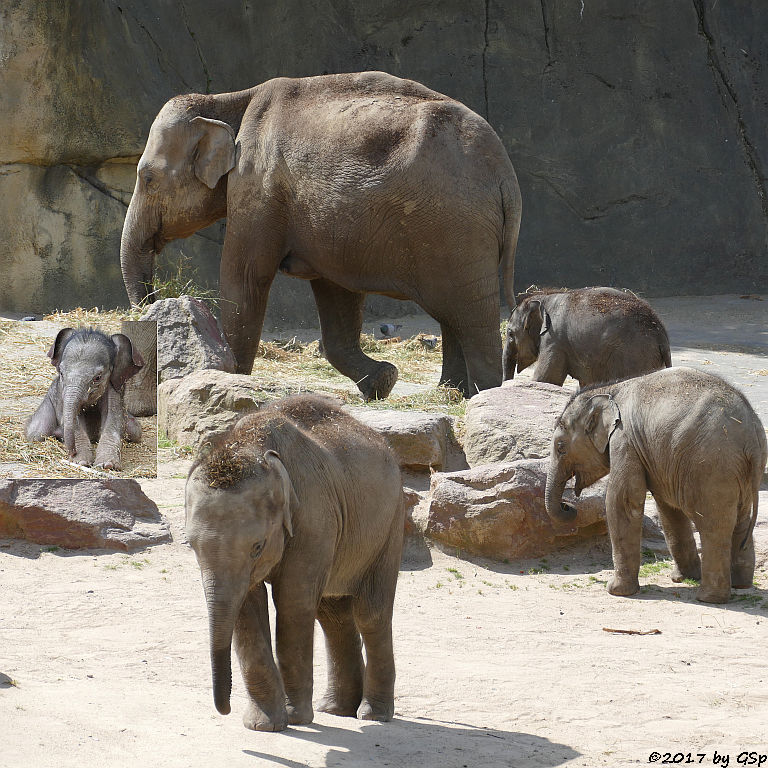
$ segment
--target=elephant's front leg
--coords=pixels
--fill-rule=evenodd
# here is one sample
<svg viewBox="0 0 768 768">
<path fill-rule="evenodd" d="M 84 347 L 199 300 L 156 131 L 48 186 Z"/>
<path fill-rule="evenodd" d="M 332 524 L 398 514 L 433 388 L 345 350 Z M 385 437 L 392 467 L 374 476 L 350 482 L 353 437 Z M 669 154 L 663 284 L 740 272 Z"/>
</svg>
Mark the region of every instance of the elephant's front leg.
<svg viewBox="0 0 768 768">
<path fill-rule="evenodd" d="M 283 684 L 272 654 L 266 587 L 262 582 L 250 590 L 241 608 L 235 624 L 234 645 L 249 698 L 249 704 L 243 718 L 244 725 L 251 730 L 270 731 L 284 730 L 288 722 Z"/>
<path fill-rule="evenodd" d="M 121 469 L 121 457 L 122 439 L 125 429 L 125 412 L 122 400 L 122 394 L 116 390 L 110 385 L 99 402 L 101 419 L 100 424 L 100 431 L 94 465 L 109 469 L 117 470 Z"/>
<path fill-rule="evenodd" d="M 612 457 L 611 475 L 606 496 L 606 517 L 611 541 L 614 566 L 614 576 L 608 581 L 607 589 L 610 594 L 621 596 L 633 595 L 639 591 L 639 570 L 641 558 L 642 524 L 646 491 L 645 475 L 638 460 L 627 460 L 627 455 Z"/>
<path fill-rule="evenodd" d="M 459 389 L 465 397 L 469 397 L 468 377 L 466 364 L 463 352 L 457 336 L 448 324 L 441 322 L 442 350 L 443 358 L 441 375 L 439 384 Z"/>
<path fill-rule="evenodd" d="M 251 374 L 261 336 L 270 286 L 277 272 L 280 259 L 280 240 L 274 232 L 263 227 L 255 228 L 254 221 L 270 221 L 266 211 L 258 211 L 246 222 L 241 221 L 241 217 L 229 216 L 220 269 L 221 320 L 224 334 L 234 354 L 237 374 Z"/>
<path fill-rule="evenodd" d="M 396 383 L 398 376 L 397 367 L 387 362 L 374 360 L 363 353 L 360 346 L 360 334 L 362 329 L 364 294 L 351 292 L 325 279 L 311 280 L 321 326 L 323 345 L 327 359 L 335 368 L 355 382 L 366 400 L 386 398 Z"/>
<path fill-rule="evenodd" d="M 276 610 L 276 647 L 278 663 L 285 690 L 287 715 L 289 724 L 307 724 L 312 722 L 314 715 L 312 704 L 313 680 L 313 647 L 314 625 L 319 600 L 313 599 L 312 591 L 294 580 L 287 588 L 281 590 L 281 585 L 273 583 L 273 594 Z"/>
</svg>

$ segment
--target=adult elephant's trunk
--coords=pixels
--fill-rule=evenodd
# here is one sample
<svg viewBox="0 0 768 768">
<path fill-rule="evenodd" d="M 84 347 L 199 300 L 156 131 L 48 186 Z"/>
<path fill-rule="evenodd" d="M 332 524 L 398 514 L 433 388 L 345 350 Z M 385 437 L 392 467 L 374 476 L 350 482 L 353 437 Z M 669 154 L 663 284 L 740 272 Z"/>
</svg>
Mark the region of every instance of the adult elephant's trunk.
<svg viewBox="0 0 768 768">
<path fill-rule="evenodd" d="M 555 522 L 570 522 L 574 520 L 577 514 L 576 508 L 562 501 L 565 485 L 572 475 L 568 470 L 563 468 L 555 459 L 551 457 L 547 477 L 545 496 L 545 506 L 550 519 Z"/>
<path fill-rule="evenodd" d="M 121 268 L 124 282 L 131 304 L 139 304 L 146 301 L 154 301 L 153 290 L 153 277 L 156 253 L 155 246 L 155 229 L 142 219 L 147 217 L 140 202 L 138 184 L 127 213 L 121 237 Z"/>
<path fill-rule="evenodd" d="M 76 451 L 76 429 L 79 413 L 87 398 L 87 384 L 70 384 L 65 386 L 62 397 L 63 407 L 62 417 L 63 441 L 71 456 L 75 455 Z"/>
<path fill-rule="evenodd" d="M 232 677 L 231 668 L 231 648 L 237 607 L 221 587 L 217 586 L 214 574 L 210 571 L 203 574 L 204 588 L 209 617 L 210 651 L 214 702 L 218 712 L 225 715 L 231 711 L 230 701 Z"/>
</svg>

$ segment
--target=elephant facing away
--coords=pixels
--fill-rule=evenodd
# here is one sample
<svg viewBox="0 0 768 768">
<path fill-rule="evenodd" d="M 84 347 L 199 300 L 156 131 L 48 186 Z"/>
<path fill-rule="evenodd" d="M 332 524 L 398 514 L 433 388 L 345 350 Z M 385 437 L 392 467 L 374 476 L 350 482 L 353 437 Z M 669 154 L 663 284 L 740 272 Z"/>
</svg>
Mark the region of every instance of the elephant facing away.
<svg viewBox="0 0 768 768">
<path fill-rule="evenodd" d="M 125 383 L 144 367 L 144 360 L 127 335 L 121 333 L 108 336 L 95 329 L 64 328 L 60 331 L 47 353 L 58 373 L 40 405 L 25 425 L 25 435 L 32 441 L 52 436 L 62 440 L 74 461 L 83 465 L 95 464 L 103 468 L 119 470 L 121 466 L 121 450 L 123 437 L 133 442 L 140 442 L 142 433 L 141 426 L 133 416 L 126 413 L 123 397 Z M 99 440 L 94 458 L 91 440 Z"/>
<path fill-rule="evenodd" d="M 268 291 L 277 271 L 312 282 L 327 361 L 356 382 L 366 399 L 387 397 L 397 378 L 395 366 L 370 359 L 359 347 L 365 293 L 413 300 L 441 324 L 444 351 L 441 383 L 459 387 L 466 395 L 501 384 L 500 275 L 507 303 L 514 307 L 513 269 L 521 215 L 521 197 L 515 172 L 500 139 L 486 121 L 463 105 L 418 83 L 376 71 L 291 79 L 277 78 L 240 92 L 211 95 L 194 94 L 175 97 L 164 106 L 152 124 L 122 233 L 121 266 L 128 297 L 135 303 L 151 298 L 155 257 L 168 241 L 189 236 L 226 215 L 227 226 L 220 267 L 221 321 L 241 374 L 251 372 L 262 330 Z"/>
<path fill-rule="evenodd" d="M 662 322 L 648 303 L 630 293 L 611 288 L 599 287 L 570 290 L 529 292 L 520 298 L 509 319 L 504 357 L 504 379 L 513 378 L 516 365 L 518 373 L 535 363 L 534 380 L 561 386 L 568 375 L 578 380 L 581 386 L 627 378 L 671 366 L 669 338 Z"/>
<path fill-rule="evenodd" d="M 224 715 L 230 712 L 231 670 L 230 657 L 233 638 L 249 700 L 243 723 L 253 730 L 281 730 L 288 725 L 312 722 L 313 632 L 316 617 L 325 633 L 328 662 L 328 689 L 318 708 L 331 714 L 386 721 L 393 717 L 395 671 L 391 628 L 393 604 L 403 542 L 404 510 L 399 466 L 383 438 L 339 409 L 329 398 L 305 395 L 277 401 L 243 418 L 211 446 L 203 446 L 186 483 L 186 532 L 200 566 L 209 617 L 211 659 L 215 708 Z M 265 582 L 270 583 L 276 612 L 276 666 L 273 658 Z M 361 654 L 361 636 L 366 651 L 366 664 Z"/>
<path fill-rule="evenodd" d="M 555 425 L 545 496 L 546 509 L 553 521 L 573 521 L 577 510 L 561 501 L 565 484 L 575 474 L 575 495 L 610 472 L 606 497 L 607 522 L 612 546 L 615 571 L 606 588 L 613 595 L 632 595 L 639 590 L 638 574 L 641 555 L 642 522 L 646 491 L 654 495 L 665 538 L 676 565 L 672 580 L 679 582 L 686 578 L 702 580 L 696 597 L 703 602 L 724 603 L 729 599 L 731 589 L 752 587 L 755 562 L 753 531 L 758 511 L 758 492 L 768 453 L 763 425 L 744 396 L 721 378 L 681 366 L 614 383 L 587 388 L 574 395 Z M 693 533 L 694 524 L 701 537 L 701 560 L 698 555 Z"/>
</svg>

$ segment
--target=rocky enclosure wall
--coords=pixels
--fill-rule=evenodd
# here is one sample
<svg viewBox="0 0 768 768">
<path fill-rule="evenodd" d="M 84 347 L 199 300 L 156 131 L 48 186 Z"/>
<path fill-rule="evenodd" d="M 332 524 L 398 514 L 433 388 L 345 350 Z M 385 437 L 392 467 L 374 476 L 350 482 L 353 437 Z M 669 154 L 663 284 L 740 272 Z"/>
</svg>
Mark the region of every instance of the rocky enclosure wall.
<svg viewBox="0 0 768 768">
<path fill-rule="evenodd" d="M 275 76 L 378 69 L 413 78 L 462 101 L 489 119 L 506 145 L 520 179 L 524 204 L 516 284 L 621 285 L 652 295 L 768 291 L 766 168 L 768 149 L 768 4 L 758 0 L 713 3 L 708 0 L 407 0 L 216 0 L 3 0 L 0 17 L 0 308 L 24 312 L 127 303 L 119 268 L 119 238 L 138 160 L 154 115 L 170 96 L 188 91 L 217 92 L 240 89 Z M 315 312 L 307 284 L 282 278 L 274 288 L 268 320 L 271 326 L 311 321 Z M 171 258 L 183 253 L 215 285 L 224 223 L 168 247 Z M 393 314 L 397 304 L 377 298 L 372 309 Z"/>
</svg>

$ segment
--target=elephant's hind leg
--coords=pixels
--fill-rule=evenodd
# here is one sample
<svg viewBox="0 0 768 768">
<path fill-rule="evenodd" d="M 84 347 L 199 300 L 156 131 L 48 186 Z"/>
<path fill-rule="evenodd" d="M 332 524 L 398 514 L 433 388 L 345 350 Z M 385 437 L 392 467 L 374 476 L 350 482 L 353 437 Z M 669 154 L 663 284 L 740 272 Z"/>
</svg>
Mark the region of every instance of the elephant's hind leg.
<svg viewBox="0 0 768 768">
<path fill-rule="evenodd" d="M 656 499 L 656 503 L 666 543 L 675 562 L 675 568 L 671 576 L 673 582 L 681 582 L 685 579 L 692 579 L 699 580 L 701 576 L 701 565 L 694 538 L 692 524 L 682 511 Z"/>
<path fill-rule="evenodd" d="M 318 613 L 318 620 L 325 634 L 328 668 L 327 691 L 318 705 L 317 710 L 340 716 L 355 717 L 363 695 L 363 684 L 364 666 L 361 648 L 361 640 L 352 615 L 352 602 L 350 597 L 321 599 Z"/>
<path fill-rule="evenodd" d="M 729 600 L 731 584 L 731 553 L 733 536 L 736 525 L 738 500 L 733 492 L 722 492 L 710 494 L 700 506 L 701 515 L 698 525 L 701 539 L 702 561 L 702 573 L 701 586 L 697 594 L 697 599 L 703 602 L 718 603 L 725 603 Z"/>
<path fill-rule="evenodd" d="M 54 407 L 47 395 L 36 411 L 28 420 L 25 426 L 25 433 L 28 440 L 33 441 L 40 441 L 51 435 L 60 437 L 60 433 L 56 435 L 58 423 Z"/>
<path fill-rule="evenodd" d="M 755 553 L 753 536 L 750 530 L 752 509 L 752 500 L 750 497 L 739 511 L 739 518 L 733 532 L 731 544 L 731 587 L 738 589 L 746 589 L 753 586 L 755 563 Z"/>
<path fill-rule="evenodd" d="M 366 400 L 387 398 L 397 380 L 398 372 L 395 366 L 387 362 L 373 360 L 362 352 L 360 342 L 365 294 L 352 292 L 325 279 L 311 280 L 311 284 L 320 320 L 323 344 L 326 356 L 331 365 L 355 382 Z"/>
</svg>

